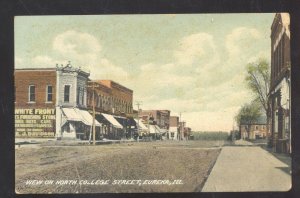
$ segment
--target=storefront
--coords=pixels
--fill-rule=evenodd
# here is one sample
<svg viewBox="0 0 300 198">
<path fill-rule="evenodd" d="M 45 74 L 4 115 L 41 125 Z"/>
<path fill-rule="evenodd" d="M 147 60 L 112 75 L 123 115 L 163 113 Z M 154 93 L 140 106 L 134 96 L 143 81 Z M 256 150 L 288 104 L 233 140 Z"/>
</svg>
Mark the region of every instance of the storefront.
<svg viewBox="0 0 300 198">
<path fill-rule="evenodd" d="M 97 121 L 103 123 L 103 129 L 102 133 L 104 138 L 109 139 L 119 140 L 119 139 L 123 138 L 124 134 L 124 130 L 123 127 L 112 115 L 103 113 L 97 113 L 95 117 L 96 117 Z"/>
<path fill-rule="evenodd" d="M 54 138 L 55 136 L 55 109 L 49 108 L 42 109 L 38 108 L 26 109 L 16 108 L 15 111 L 15 136 L 18 137 L 35 137 L 42 138 L 40 137 L 50 138 Z"/>
<path fill-rule="evenodd" d="M 58 120 L 62 120 L 60 122 L 60 134 L 59 138 L 64 139 L 77 139 L 86 140 L 90 138 L 92 130 L 93 122 L 93 118 L 91 114 L 85 110 L 80 109 L 76 108 L 61 108 L 58 110 L 60 113 L 60 115 L 58 115 Z M 99 139 L 101 131 L 101 125 L 95 118 L 96 135 L 97 139 Z"/>
</svg>

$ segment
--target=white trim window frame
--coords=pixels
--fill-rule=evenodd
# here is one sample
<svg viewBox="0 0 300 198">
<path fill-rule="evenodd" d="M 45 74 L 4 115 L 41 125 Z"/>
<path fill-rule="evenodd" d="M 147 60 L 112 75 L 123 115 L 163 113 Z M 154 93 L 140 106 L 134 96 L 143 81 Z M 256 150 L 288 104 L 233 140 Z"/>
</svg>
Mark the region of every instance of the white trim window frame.
<svg viewBox="0 0 300 198">
<path fill-rule="evenodd" d="M 36 101 L 36 86 L 31 84 L 31 85 L 28 86 L 28 103 L 35 103 Z"/>
<path fill-rule="evenodd" d="M 65 84 L 64 87 L 63 92 L 64 94 L 63 95 L 64 103 L 70 103 L 71 88 L 71 85 L 69 84 Z M 65 89 L 68 85 L 69 89 L 68 96 L 68 101 L 64 100 L 66 99 L 66 94 Z"/>
<path fill-rule="evenodd" d="M 53 103 L 53 86 L 51 85 L 47 85 L 46 88 L 46 103 Z M 49 87 L 51 87 L 51 94 L 49 91 Z M 49 96 L 51 96 L 51 100 L 49 100 Z"/>
</svg>

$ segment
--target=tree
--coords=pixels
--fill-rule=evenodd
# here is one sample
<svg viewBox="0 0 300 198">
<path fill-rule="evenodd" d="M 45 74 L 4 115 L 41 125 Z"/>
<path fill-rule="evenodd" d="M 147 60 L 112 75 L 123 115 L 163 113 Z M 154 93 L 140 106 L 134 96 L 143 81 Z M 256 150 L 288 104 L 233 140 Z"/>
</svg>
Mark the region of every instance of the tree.
<svg viewBox="0 0 300 198">
<path fill-rule="evenodd" d="M 247 72 L 246 81 L 248 86 L 255 96 L 255 100 L 259 101 L 264 111 L 267 118 L 267 129 L 269 132 L 269 121 L 271 110 L 271 106 L 269 102 L 268 97 L 270 85 L 270 66 L 268 62 L 264 59 L 259 59 L 258 61 L 253 63 L 249 63 L 247 66 Z"/>
<path fill-rule="evenodd" d="M 247 66 L 247 73 L 246 80 L 248 87 L 252 90 L 256 97 L 260 102 L 262 106 L 266 113 L 267 113 L 269 109 L 268 96 L 270 84 L 270 67 L 268 63 L 265 59 L 259 59 L 259 61 L 255 63 L 249 63 Z"/>
<path fill-rule="evenodd" d="M 246 125 L 247 136 L 249 137 L 251 126 L 252 125 L 256 122 L 257 122 L 259 118 L 261 115 L 261 107 L 259 103 L 255 100 L 249 104 L 246 104 L 242 106 L 235 118 L 235 119 L 238 124 L 238 126 L 242 125 Z"/>
</svg>

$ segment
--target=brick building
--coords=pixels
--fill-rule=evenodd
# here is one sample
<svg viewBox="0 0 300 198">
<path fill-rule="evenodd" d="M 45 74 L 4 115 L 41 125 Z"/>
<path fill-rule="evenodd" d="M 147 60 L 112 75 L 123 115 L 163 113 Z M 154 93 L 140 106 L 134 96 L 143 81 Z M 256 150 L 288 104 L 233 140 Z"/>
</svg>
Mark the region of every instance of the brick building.
<svg viewBox="0 0 300 198">
<path fill-rule="evenodd" d="M 15 80 L 15 133 L 16 137 L 28 137 L 26 136 L 35 137 L 55 137 L 55 118 L 56 96 L 57 83 L 56 78 L 56 68 L 34 69 L 29 69 L 16 69 L 14 74 Z"/>
<path fill-rule="evenodd" d="M 241 134 L 240 134 L 242 139 L 249 139 L 253 140 L 262 138 L 266 138 L 267 134 L 267 121 L 265 116 L 261 116 L 257 121 L 250 125 L 243 123 L 241 123 L 239 127 L 241 129 L 239 130 Z M 249 133 L 247 132 L 250 126 Z"/>
<path fill-rule="evenodd" d="M 94 91 L 95 109 L 97 112 L 101 112 L 105 113 L 112 114 L 112 99 L 111 101 L 112 95 L 112 89 L 96 81 L 88 81 L 87 96 L 87 107 L 91 109 L 93 105 L 93 87 L 92 87 L 94 83 Z"/>
<path fill-rule="evenodd" d="M 120 84 L 110 80 L 94 80 L 88 82 L 87 93 L 87 107 L 91 113 L 92 112 L 93 106 L 93 89 L 94 91 L 94 97 L 96 118 L 99 122 L 103 123 L 102 127 L 101 132 L 104 138 L 113 139 L 129 138 L 133 136 L 133 130 L 131 130 L 131 126 L 135 124 L 135 122 L 132 117 L 133 113 L 132 105 L 133 95 L 133 91 Z"/>
<path fill-rule="evenodd" d="M 98 80 L 97 82 L 111 89 L 111 101 L 112 113 L 116 115 L 121 115 L 132 114 L 133 112 L 133 108 L 132 104 L 133 98 L 133 91 L 118 83 L 111 80 Z"/>
<path fill-rule="evenodd" d="M 87 94 L 86 86 L 89 74 L 77 68 L 74 68 L 70 63 L 64 66 L 53 68 L 23 69 L 15 69 L 15 127 L 16 137 L 55 137 L 59 139 L 62 138 L 87 138 L 88 134 L 90 134 L 93 120 L 92 116 L 88 113 L 86 104 Z M 96 122 L 97 129 L 99 132 L 101 126 L 99 122 Z"/>
<path fill-rule="evenodd" d="M 162 129 L 169 130 L 170 116 L 170 111 L 168 110 L 140 110 L 139 113 L 139 118 L 143 120 L 147 123 L 152 120 L 153 120 L 156 125 L 157 125 Z"/>
<path fill-rule="evenodd" d="M 271 104 L 271 135 L 270 139 L 273 147 L 277 152 L 291 152 L 290 115 L 290 66 L 290 21 L 289 14 L 285 13 L 277 13 L 273 21 L 271 28 L 271 82 L 269 96 L 269 100 Z"/>
<path fill-rule="evenodd" d="M 177 116 L 170 116 L 169 126 L 168 139 L 175 140 L 179 140 L 179 117 Z"/>
<path fill-rule="evenodd" d="M 184 133 L 184 136 L 186 140 L 189 140 L 191 135 L 191 128 L 189 127 L 184 127 L 184 131 L 183 129 Z"/>
</svg>

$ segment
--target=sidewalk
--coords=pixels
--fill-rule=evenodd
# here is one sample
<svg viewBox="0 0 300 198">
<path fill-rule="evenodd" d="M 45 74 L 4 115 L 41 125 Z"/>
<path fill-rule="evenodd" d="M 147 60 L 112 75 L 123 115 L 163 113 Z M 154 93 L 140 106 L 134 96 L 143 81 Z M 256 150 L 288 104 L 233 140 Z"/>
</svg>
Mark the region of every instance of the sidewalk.
<svg viewBox="0 0 300 198">
<path fill-rule="evenodd" d="M 285 163 L 279 160 L 271 154 L 258 146 L 252 145 L 244 141 L 240 141 L 234 146 L 223 147 L 221 152 L 201 192 L 225 192 L 258 191 L 288 191 L 291 187 L 291 180 L 290 167 Z"/>
</svg>

